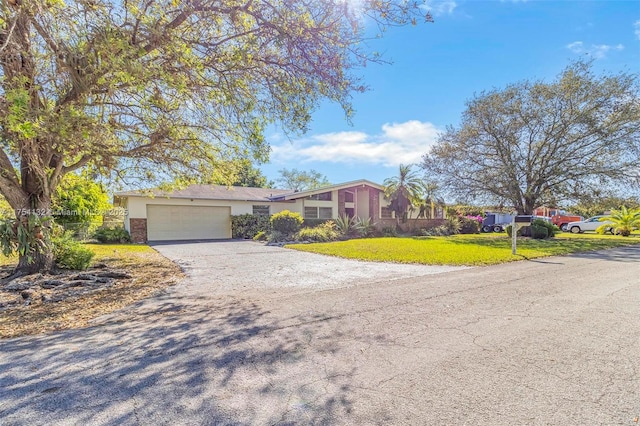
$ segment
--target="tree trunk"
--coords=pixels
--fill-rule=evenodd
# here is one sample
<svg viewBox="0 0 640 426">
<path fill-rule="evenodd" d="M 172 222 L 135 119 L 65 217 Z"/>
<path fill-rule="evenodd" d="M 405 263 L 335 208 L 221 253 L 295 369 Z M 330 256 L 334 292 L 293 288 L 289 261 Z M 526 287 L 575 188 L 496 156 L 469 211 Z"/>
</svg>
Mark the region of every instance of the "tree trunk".
<svg viewBox="0 0 640 426">
<path fill-rule="evenodd" d="M 45 247 L 34 251 L 33 253 L 26 255 L 21 255 L 19 258 L 19 263 L 14 271 L 14 275 L 19 276 L 23 276 L 38 273 L 50 272 L 54 266 L 54 257 L 50 247 Z"/>
<path fill-rule="evenodd" d="M 24 255 L 20 254 L 18 264 L 14 271 L 13 277 L 22 276 L 38 273 L 45 273 L 54 270 L 54 257 L 49 239 L 49 228 L 48 223 L 42 223 L 43 226 L 37 226 L 31 230 L 28 225 L 28 219 L 29 215 L 35 215 L 42 219 L 43 217 L 50 216 L 50 209 L 51 203 L 49 197 L 41 195 L 38 199 L 32 199 L 31 206 L 16 210 L 16 217 L 19 223 L 27 229 L 31 236 L 29 249 Z"/>
</svg>

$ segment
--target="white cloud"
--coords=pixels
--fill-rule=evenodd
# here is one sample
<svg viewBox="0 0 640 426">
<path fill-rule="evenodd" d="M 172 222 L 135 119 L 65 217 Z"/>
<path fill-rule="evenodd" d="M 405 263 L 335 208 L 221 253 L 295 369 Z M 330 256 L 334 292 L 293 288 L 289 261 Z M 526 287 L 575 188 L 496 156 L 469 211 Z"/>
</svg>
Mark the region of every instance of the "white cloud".
<svg viewBox="0 0 640 426">
<path fill-rule="evenodd" d="M 410 164 L 419 162 L 423 154 L 427 152 L 429 147 L 434 144 L 440 131 L 436 126 L 431 123 L 413 120 L 402 123 L 387 123 L 383 125 L 379 134 L 373 135 L 357 131 L 350 131 L 320 134 L 290 142 L 285 142 L 278 145 L 272 145 L 272 151 L 271 160 L 278 162 L 306 162 L 315 161 L 337 163 L 352 163 L 375 164 L 387 166 L 396 166 L 400 164 Z"/>
<path fill-rule="evenodd" d="M 633 24 L 634 28 L 634 33 L 639 40 L 640 40 L 640 20 L 638 20 Z"/>
<path fill-rule="evenodd" d="M 423 7 L 431 12 L 433 16 L 452 15 L 457 6 L 457 2 L 450 0 L 427 0 L 423 6 Z"/>
<path fill-rule="evenodd" d="M 582 41 L 576 41 L 566 45 L 565 47 L 574 53 L 579 54 L 584 54 L 592 56 L 597 59 L 604 58 L 609 51 L 620 51 L 624 49 L 624 46 L 621 44 L 615 45 L 611 45 L 601 44 L 599 45 L 593 44 L 587 47 Z"/>
</svg>

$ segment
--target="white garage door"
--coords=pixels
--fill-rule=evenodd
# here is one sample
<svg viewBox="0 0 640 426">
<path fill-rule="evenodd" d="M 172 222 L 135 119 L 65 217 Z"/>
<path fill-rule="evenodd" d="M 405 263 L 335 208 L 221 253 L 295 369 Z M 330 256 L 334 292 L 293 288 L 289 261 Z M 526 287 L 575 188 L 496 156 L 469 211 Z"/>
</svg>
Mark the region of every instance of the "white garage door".
<svg viewBox="0 0 640 426">
<path fill-rule="evenodd" d="M 153 241 L 211 239 L 218 239 L 231 238 L 231 230 L 230 207 L 175 206 L 169 205 L 147 205 L 147 230 L 148 240 Z"/>
</svg>

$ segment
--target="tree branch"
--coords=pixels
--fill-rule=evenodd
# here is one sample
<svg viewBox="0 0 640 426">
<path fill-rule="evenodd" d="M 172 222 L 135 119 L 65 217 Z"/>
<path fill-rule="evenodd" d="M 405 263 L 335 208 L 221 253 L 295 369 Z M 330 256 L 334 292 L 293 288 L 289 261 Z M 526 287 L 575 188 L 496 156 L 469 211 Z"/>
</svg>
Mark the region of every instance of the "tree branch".
<svg viewBox="0 0 640 426">
<path fill-rule="evenodd" d="M 85 154 L 76 163 L 72 164 L 69 166 L 62 166 L 60 174 L 62 175 L 78 169 L 86 165 L 90 161 L 92 157 L 90 155 L 86 154 Z"/>
</svg>

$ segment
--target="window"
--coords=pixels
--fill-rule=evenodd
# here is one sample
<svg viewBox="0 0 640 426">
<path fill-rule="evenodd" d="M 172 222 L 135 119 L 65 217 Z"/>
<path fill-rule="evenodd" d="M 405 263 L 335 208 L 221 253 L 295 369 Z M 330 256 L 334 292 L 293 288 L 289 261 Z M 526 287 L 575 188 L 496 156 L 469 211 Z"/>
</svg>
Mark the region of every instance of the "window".
<svg viewBox="0 0 640 426">
<path fill-rule="evenodd" d="M 332 193 L 330 192 L 325 192 L 323 193 L 315 194 L 308 197 L 306 198 L 310 200 L 327 201 L 331 201 L 332 199 Z"/>
<path fill-rule="evenodd" d="M 382 207 L 381 210 L 381 218 L 384 219 L 392 219 L 393 217 L 393 213 L 391 209 L 387 207 Z"/>
<path fill-rule="evenodd" d="M 316 207 L 305 207 L 304 216 L 305 218 L 310 219 L 317 219 L 318 217 L 318 208 Z"/>
<path fill-rule="evenodd" d="M 354 193 L 350 192 L 345 192 L 345 202 L 350 202 L 350 203 L 354 202 Z"/>
<path fill-rule="evenodd" d="M 330 207 L 319 207 L 319 218 L 322 219 L 331 219 L 332 217 L 332 208 Z"/>
<path fill-rule="evenodd" d="M 270 206 L 266 205 L 253 205 L 253 214 L 256 215 L 262 216 L 266 216 L 270 215 Z"/>
<path fill-rule="evenodd" d="M 332 214 L 332 207 L 305 207 L 304 214 L 304 219 L 331 219 L 333 215 Z"/>
</svg>

